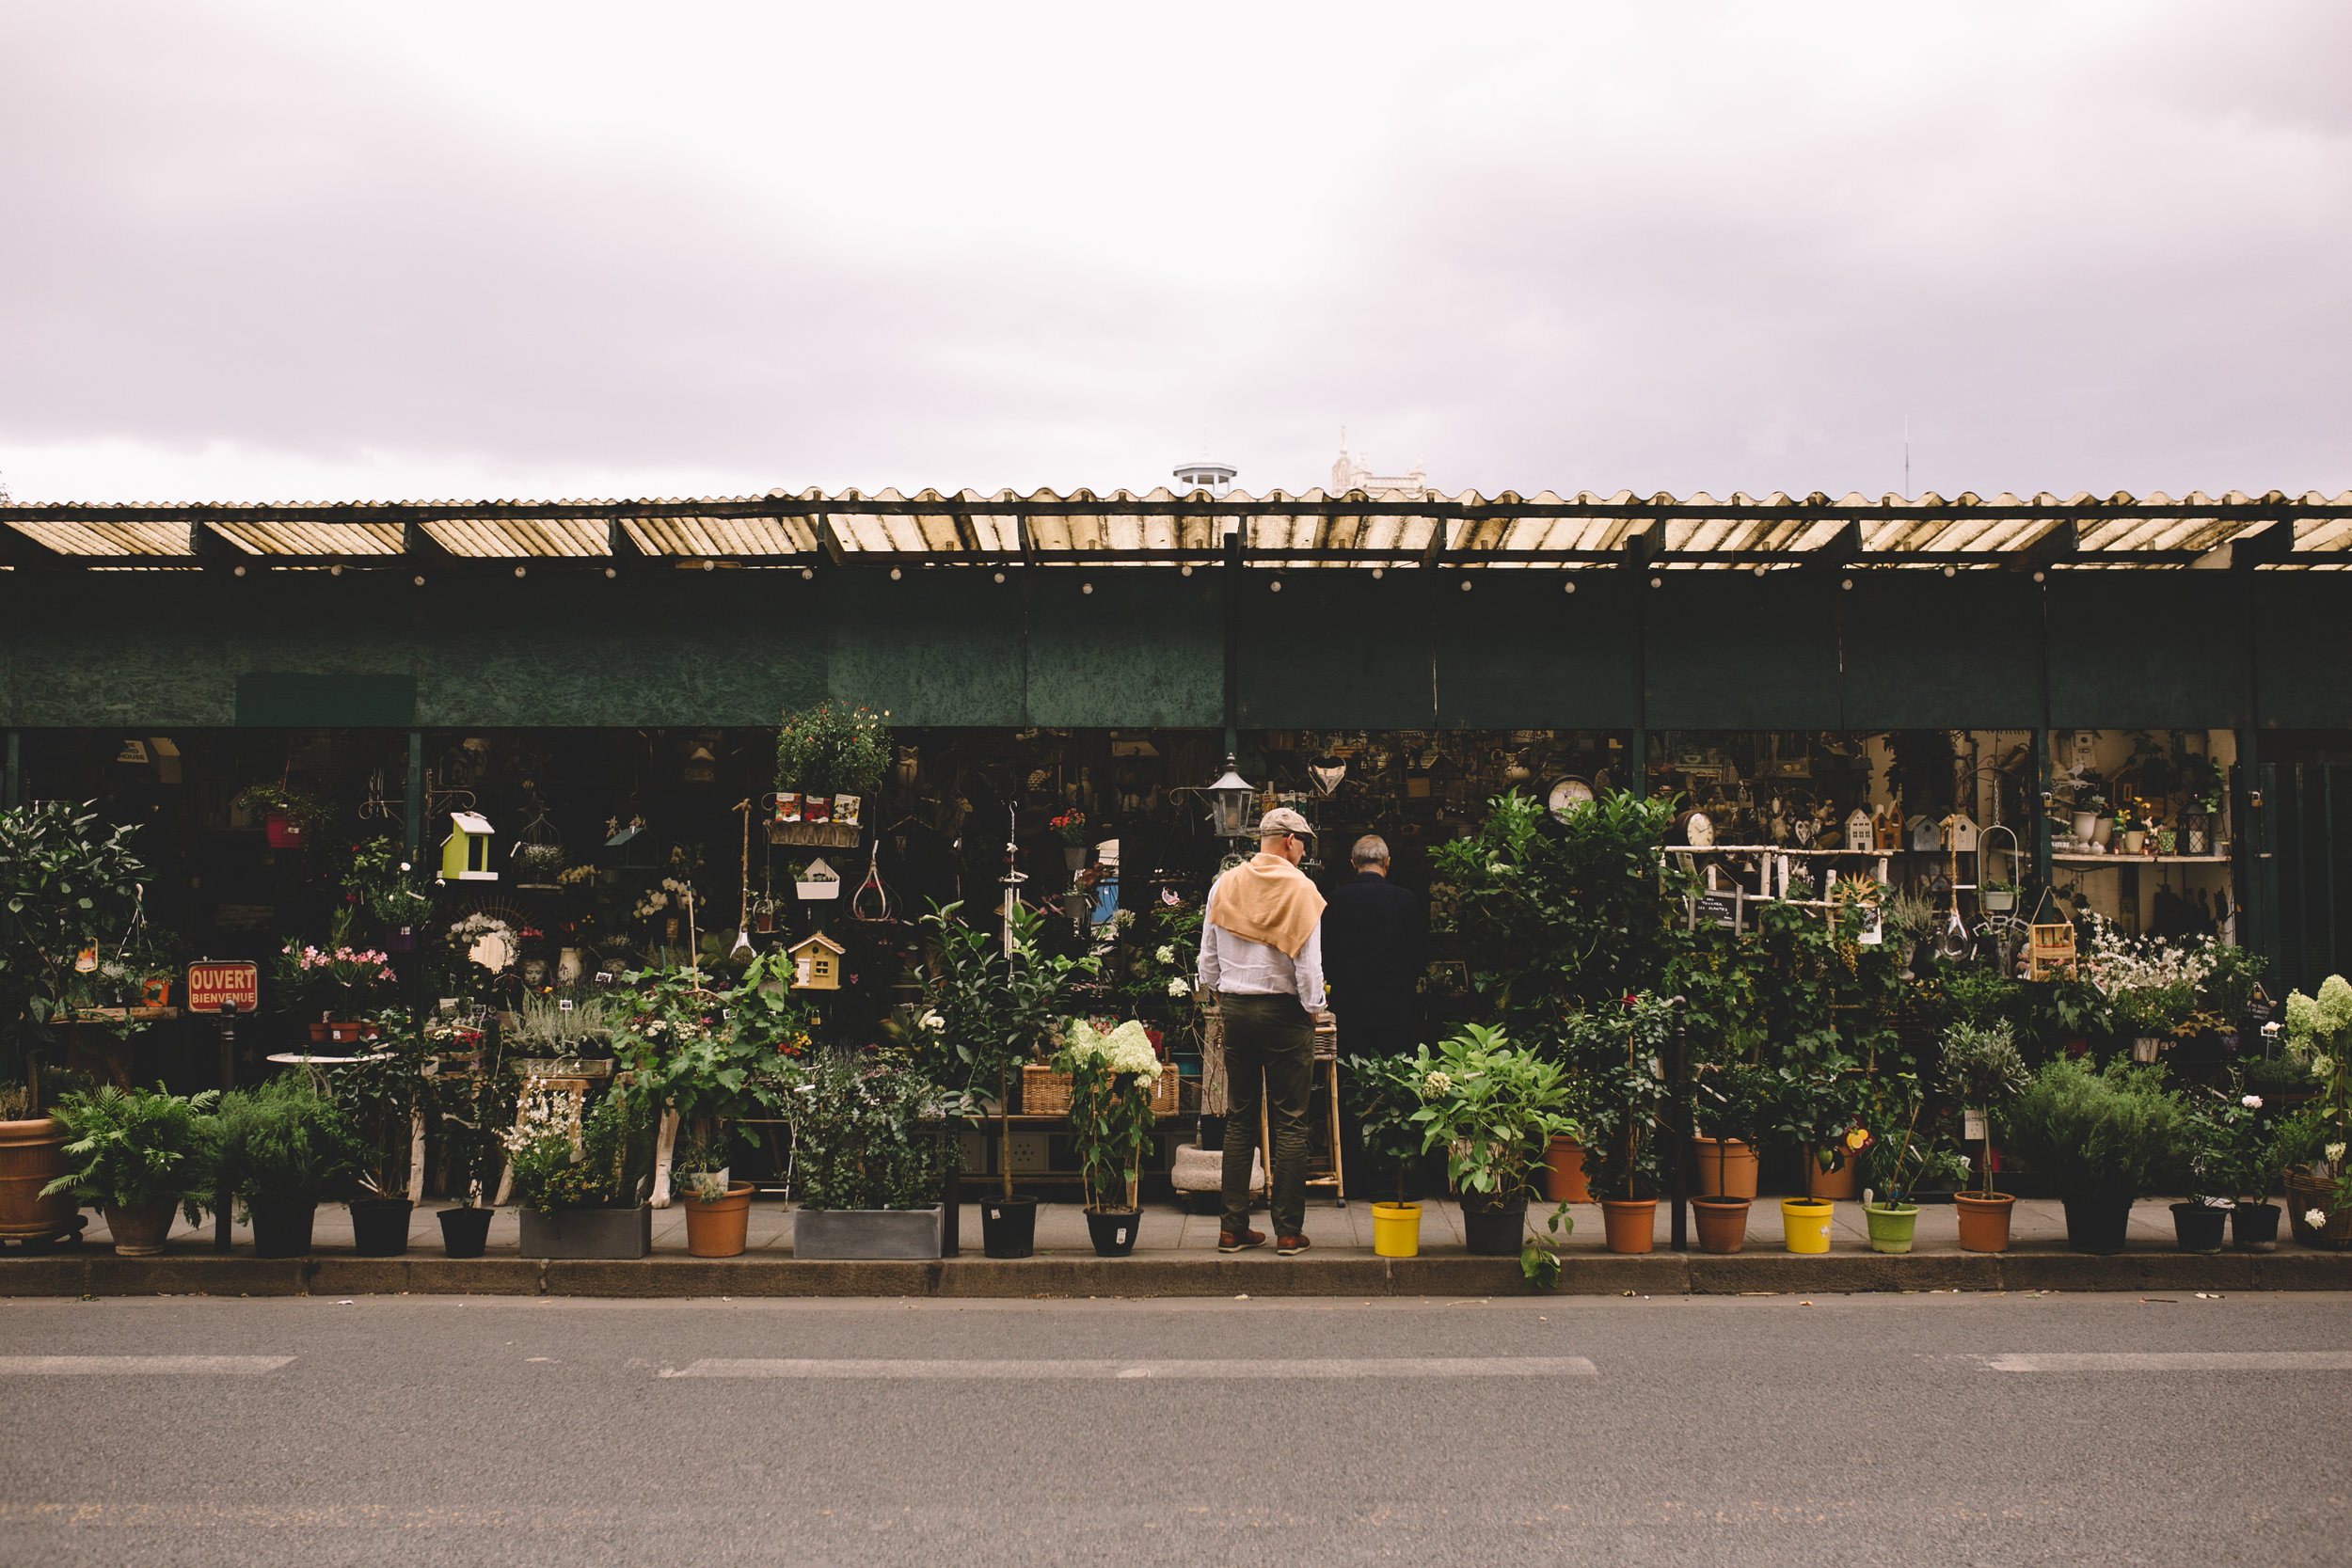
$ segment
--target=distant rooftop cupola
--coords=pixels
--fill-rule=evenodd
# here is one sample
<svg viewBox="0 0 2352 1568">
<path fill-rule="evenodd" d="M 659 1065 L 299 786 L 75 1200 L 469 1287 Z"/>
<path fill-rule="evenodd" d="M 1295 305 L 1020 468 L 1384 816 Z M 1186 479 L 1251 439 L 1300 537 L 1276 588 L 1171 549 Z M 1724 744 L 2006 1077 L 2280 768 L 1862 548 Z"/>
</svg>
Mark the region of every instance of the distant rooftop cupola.
<svg viewBox="0 0 2352 1568">
<path fill-rule="evenodd" d="M 1202 488 L 1210 490 L 1214 496 L 1223 497 L 1238 471 L 1231 466 L 1206 461 L 1198 461 L 1181 466 L 1173 471 L 1181 488 L 1184 490 Z"/>
</svg>

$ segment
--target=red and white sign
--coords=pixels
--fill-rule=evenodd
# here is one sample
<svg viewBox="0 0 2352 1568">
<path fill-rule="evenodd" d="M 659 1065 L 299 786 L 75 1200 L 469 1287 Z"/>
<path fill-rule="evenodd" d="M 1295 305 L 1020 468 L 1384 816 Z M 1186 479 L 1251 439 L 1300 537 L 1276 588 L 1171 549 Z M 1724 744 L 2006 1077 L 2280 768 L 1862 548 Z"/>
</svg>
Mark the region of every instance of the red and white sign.
<svg viewBox="0 0 2352 1568">
<path fill-rule="evenodd" d="M 241 960 L 215 961 L 208 960 L 190 964 L 187 974 L 187 1009 L 194 1013 L 218 1013 L 226 1004 L 233 1004 L 239 1013 L 251 1013 L 258 1009 L 259 990 L 257 963 Z"/>
</svg>

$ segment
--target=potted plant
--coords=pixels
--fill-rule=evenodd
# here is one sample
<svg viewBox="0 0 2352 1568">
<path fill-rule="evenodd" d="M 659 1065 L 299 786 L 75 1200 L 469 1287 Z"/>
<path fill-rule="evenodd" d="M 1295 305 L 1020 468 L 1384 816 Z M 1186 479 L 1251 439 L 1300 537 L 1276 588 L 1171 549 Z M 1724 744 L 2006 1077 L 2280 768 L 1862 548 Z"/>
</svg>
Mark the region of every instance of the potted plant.
<svg viewBox="0 0 2352 1568">
<path fill-rule="evenodd" d="M 795 1084 L 788 1099 L 793 1135 L 794 1257 L 801 1259 L 936 1259 L 941 1257 L 943 1209 L 940 1196 L 946 1140 L 927 1125 L 943 1116 L 941 1099 L 902 1047 L 871 1052 L 825 1053 L 793 1065 Z"/>
<path fill-rule="evenodd" d="M 2178 944 L 2162 938 L 2127 938 L 2102 917 L 2094 916 L 2090 950 L 2079 965 L 2105 994 L 2112 1028 L 2132 1037 L 2135 1062 L 2151 1064 L 2196 1013 L 2199 987 L 2213 965 L 2210 948 L 2200 940 Z"/>
<path fill-rule="evenodd" d="M 413 1133 L 423 1112 L 427 1084 L 422 1072 L 429 1046 L 421 1031 L 411 1028 L 405 1015 L 391 1010 L 377 1021 L 376 1048 L 363 1053 L 358 1060 L 327 1069 L 331 1093 L 349 1117 L 363 1152 L 358 1182 L 365 1195 L 348 1199 L 356 1250 L 364 1258 L 405 1255 L 415 1202 L 409 1195 Z"/>
<path fill-rule="evenodd" d="M 42 1196 L 69 1195 L 75 1202 L 98 1207 L 103 1212 L 115 1252 L 128 1257 L 161 1253 L 176 1209 L 193 1225 L 216 1187 L 216 1151 L 207 1117 L 218 1098 L 217 1090 L 184 1098 L 171 1095 L 160 1085 L 153 1093 L 103 1085 L 65 1097 L 54 1113 L 72 1139 L 64 1149 L 71 1168 L 43 1189 Z"/>
<path fill-rule="evenodd" d="M 1514 1047 L 1499 1028 L 1470 1023 L 1441 1042 L 1434 1056 L 1425 1043 L 1419 1047 L 1410 1069 L 1419 1077 L 1422 1104 L 1409 1118 L 1422 1129 L 1422 1152 L 1445 1151 L 1450 1180 L 1459 1191 L 1466 1242 L 1473 1256 L 1518 1256 L 1530 1282 L 1549 1286 L 1560 1273 L 1553 1239 L 1564 1238 L 1574 1227 L 1564 1202 L 1547 1218 L 1548 1240 L 1527 1239 L 1526 1211 L 1541 1179 L 1545 1151 L 1552 1135 L 1575 1135 L 1579 1127 L 1566 1114 L 1570 1094 L 1565 1068 L 1533 1052 Z"/>
<path fill-rule="evenodd" d="M 2022 889 L 2020 884 L 2009 881 L 1988 881 L 1979 888 L 1980 908 L 1987 913 L 2005 913 L 2015 911 Z"/>
<path fill-rule="evenodd" d="M 402 842 L 389 835 L 380 835 L 353 847 L 341 881 L 346 902 L 364 913 L 380 934 L 383 947 L 389 952 L 412 952 L 432 911 L 432 898 L 418 890 L 410 863 L 404 859 Z"/>
<path fill-rule="evenodd" d="M 1071 1075 L 1070 1124 L 1084 1191 L 1087 1221 L 1097 1256 L 1129 1257 L 1137 1242 L 1141 1213 L 1138 1193 L 1141 1159 L 1153 1138 L 1152 1099 L 1163 1069 L 1145 1025 L 1133 1019 L 1105 1033 L 1083 1019 L 1072 1019 L 1064 1032 L 1065 1042 L 1054 1064 Z"/>
<path fill-rule="evenodd" d="M 1089 858 L 1088 819 L 1084 811 L 1073 806 L 1067 811 L 1052 818 L 1048 826 L 1062 840 L 1065 868 L 1073 871 L 1084 868 Z"/>
<path fill-rule="evenodd" d="M 276 976 L 279 993 L 308 1022 L 313 1043 L 354 1044 L 368 1032 L 363 1015 L 372 1000 L 399 979 L 385 952 L 355 944 L 356 906 L 346 905 L 335 912 L 326 946 L 289 942 L 281 948 Z"/>
<path fill-rule="evenodd" d="M 1926 1094 L 1915 1074 L 1890 1071 L 1880 1075 L 1872 1117 L 1889 1129 L 1889 1136 L 1873 1140 L 1862 1156 L 1865 1218 L 1871 1247 L 1880 1253 L 1905 1254 L 1912 1250 L 1918 1211 L 1917 1195 L 1933 1183 L 1964 1176 L 1964 1166 L 1931 1137 L 1918 1137 L 1918 1122 L 1926 1104 Z M 1898 1140 L 1891 1131 L 1899 1121 L 1903 1129 Z"/>
<path fill-rule="evenodd" d="M 2065 1206 L 2069 1247 L 2081 1251 L 2110 1254 L 2123 1249 L 2132 1202 L 2141 1194 L 2153 1190 L 2184 1130 L 2180 1102 L 2163 1089 L 2158 1071 L 2116 1064 L 2103 1071 L 2070 1057 L 2048 1063 L 2019 1095 L 2007 1117 L 2010 1142 L 2049 1182 Z"/>
<path fill-rule="evenodd" d="M 2014 1042 L 2013 1029 L 2004 1022 L 1982 1026 L 1963 1019 L 1947 1026 L 1942 1039 L 1941 1071 L 1944 1087 L 1963 1105 L 1963 1138 L 1974 1131 L 1982 1147 L 1981 1191 L 1954 1195 L 1962 1249 L 1993 1253 L 2007 1251 L 2014 1196 L 1994 1192 L 1993 1115 L 2026 1088 L 2032 1076 Z"/>
<path fill-rule="evenodd" d="M 2286 1001 L 2284 1035 L 2289 1054 L 2317 1081 L 2318 1092 L 2311 1107 L 2297 1120 L 2291 1138 L 2281 1136 L 2282 1179 L 2293 1234 L 2302 1243 L 2340 1249 L 2352 1244 L 2352 1169 L 2348 1169 L 2344 1148 L 2352 1137 L 2352 1116 L 2347 1116 L 2347 1087 L 2352 1079 L 2352 986 L 2341 975 L 2329 975 L 2312 998 L 2292 990 Z"/>
<path fill-rule="evenodd" d="M 47 1113 L 56 1063 L 69 1057 L 83 1031 L 101 1030 L 119 1038 L 145 1026 L 128 1019 L 89 1023 L 82 1016 L 94 1003 L 99 954 L 117 946 L 140 908 L 138 886 L 147 872 L 130 848 L 133 828 L 102 826 L 96 814 L 60 800 L 0 812 L 0 1238 L 41 1246 L 72 1235 L 81 1223 L 70 1195 L 41 1196 L 67 1169 L 67 1129 Z"/>
<path fill-rule="evenodd" d="M 2275 1139 L 2260 1118 L 2264 1097 L 2243 1091 L 2242 1075 L 2233 1075 L 2233 1096 L 2209 1089 L 2213 1103 L 2187 1111 L 2174 1144 L 2176 1188 L 2191 1196 L 2170 1206 L 2179 1250 L 2211 1255 L 2222 1249 L 2226 1230 L 2233 1224 L 2238 1192 L 2249 1183 L 2260 1205 L 2274 1176 Z M 2245 1250 L 2270 1250 L 2275 1247 L 2276 1208 L 2272 1207 L 2268 1229 L 2270 1246 L 2248 1246 Z M 2254 1227 L 2242 1227 L 2250 1236 Z"/>
<path fill-rule="evenodd" d="M 454 1068 L 444 1060 L 436 1075 L 435 1103 L 441 1126 L 445 1160 L 461 1202 L 437 1213 L 446 1256 L 455 1259 L 483 1257 L 495 1210 L 486 1202 L 496 1194 L 505 1153 L 503 1135 L 516 1119 L 517 1096 L 515 1077 L 506 1069 L 502 1045 Z"/>
<path fill-rule="evenodd" d="M 1576 1104 L 1583 1118 L 1584 1164 L 1589 1191 L 1602 1208 L 1606 1243 L 1612 1253 L 1645 1253 L 1652 1249 L 1659 1186 L 1658 1116 L 1669 1094 L 1661 1061 L 1675 1019 L 1672 1005 L 1654 996 L 1638 995 L 1571 1016 L 1562 1027 L 1562 1052 L 1574 1068 Z"/>
<path fill-rule="evenodd" d="M 353 1191 L 365 1153 L 347 1113 L 321 1093 L 307 1075 L 295 1069 L 253 1088 L 222 1095 L 211 1120 L 217 1143 L 219 1201 L 234 1201 L 240 1219 L 250 1219 L 257 1257 L 294 1258 L 309 1253 L 317 1205 Z"/>
<path fill-rule="evenodd" d="M 285 780 L 276 784 L 263 783 L 248 785 L 234 798 L 232 804 L 244 812 L 262 815 L 268 845 L 273 848 L 305 848 L 312 833 L 330 820 L 335 808 L 328 798 Z"/>
<path fill-rule="evenodd" d="M 1000 1194 L 982 1203 L 983 1250 L 992 1258 L 1026 1258 L 1034 1251 L 1036 1198 L 1013 1194 L 1009 1158 L 1012 1075 L 1018 1067 L 1041 1056 L 1069 1007 L 1070 987 L 1100 971 L 1096 958 L 1046 953 L 1041 945 L 1042 920 L 1034 911 L 1015 903 L 1005 917 L 1002 942 L 995 932 L 976 928 L 958 918 L 960 904 L 936 908 L 923 919 L 930 931 L 927 969 L 929 1010 L 941 1020 L 938 1032 L 954 1056 L 953 1070 L 962 1081 L 958 1098 L 967 1116 L 976 1114 L 993 1084 L 994 1113 L 999 1119 Z"/>
<path fill-rule="evenodd" d="M 1425 1142 L 1422 1126 L 1414 1118 L 1423 1103 L 1422 1089 L 1423 1079 L 1413 1057 L 1355 1055 L 1345 1060 L 1343 1078 L 1348 1088 L 1365 1153 L 1394 1175 L 1393 1201 L 1374 1201 L 1375 1255 L 1397 1259 L 1418 1256 L 1422 1205 L 1406 1197 L 1413 1162 L 1422 1155 Z"/>
<path fill-rule="evenodd" d="M 777 736 L 777 820 L 859 825 L 863 796 L 878 784 L 892 758 L 885 715 L 826 701 L 809 708 L 786 712 Z M 786 815 L 797 796 L 797 817 Z"/>
<path fill-rule="evenodd" d="M 1833 1051 L 1808 1063 L 1789 1063 L 1776 1070 L 1769 1102 L 1773 1119 L 1772 1131 L 1804 1149 L 1808 1192 L 1797 1202 L 1828 1202 L 1853 1198 L 1858 1192 L 1856 1157 L 1870 1140 L 1859 1110 L 1865 1077 L 1845 1056 Z M 1807 1212 L 1803 1218 L 1808 1223 L 1820 1217 Z"/>
<path fill-rule="evenodd" d="M 1692 1133 L 1700 1194 L 1714 1198 L 1752 1200 L 1756 1195 L 1758 1159 L 1756 1148 L 1772 1118 L 1775 1079 L 1760 1068 L 1738 1064 L 1699 1069 L 1692 1089 L 1695 1123 L 1703 1131 Z"/>
<path fill-rule="evenodd" d="M 747 1247 L 749 1205 L 755 1184 L 731 1180 L 728 1171 L 729 1155 L 724 1135 L 697 1135 L 682 1145 L 672 1172 L 673 1190 L 685 1214 L 689 1255 L 699 1258 L 728 1258 L 741 1255 Z"/>
<path fill-rule="evenodd" d="M 585 1092 L 564 1082 L 532 1078 L 522 1085 L 516 1126 L 502 1136 L 520 1212 L 520 1251 L 525 1258 L 628 1259 L 644 1258 L 651 1248 L 651 1208 L 640 1196 L 649 1180 L 651 1106 L 644 1096 L 618 1083 L 591 1107 L 584 1106 Z"/>
</svg>

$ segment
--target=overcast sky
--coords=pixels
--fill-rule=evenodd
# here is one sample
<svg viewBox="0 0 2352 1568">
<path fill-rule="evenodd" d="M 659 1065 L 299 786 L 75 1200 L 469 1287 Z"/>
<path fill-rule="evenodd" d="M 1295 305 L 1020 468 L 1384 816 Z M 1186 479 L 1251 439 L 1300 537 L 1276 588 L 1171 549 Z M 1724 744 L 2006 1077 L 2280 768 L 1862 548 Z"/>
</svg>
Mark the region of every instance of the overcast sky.
<svg viewBox="0 0 2352 1568">
<path fill-rule="evenodd" d="M 1255 491 L 1327 484 L 1341 428 L 1381 474 L 1421 458 L 1442 490 L 1897 491 L 1909 420 L 1914 492 L 2352 488 L 2352 6 L 2265 5 L 1208 6 L 64 5 L 0 0 L 0 480 L 19 499 L 246 500 L 740 493 L 785 487 L 1150 488 L 1205 450 Z"/>
</svg>

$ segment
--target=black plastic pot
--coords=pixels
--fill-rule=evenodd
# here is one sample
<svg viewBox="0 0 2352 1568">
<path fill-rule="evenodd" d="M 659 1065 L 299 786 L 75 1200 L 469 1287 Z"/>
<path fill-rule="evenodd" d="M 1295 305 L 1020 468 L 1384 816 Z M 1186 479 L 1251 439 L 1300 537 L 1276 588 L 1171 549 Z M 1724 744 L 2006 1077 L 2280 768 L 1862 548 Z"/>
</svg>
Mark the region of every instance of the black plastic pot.
<svg viewBox="0 0 2352 1568">
<path fill-rule="evenodd" d="M 2281 1209 L 2276 1205 L 2265 1203 L 2253 1205 L 2240 1204 L 2231 1212 L 2230 1227 L 2233 1243 L 2240 1251 L 2275 1252 Z"/>
<path fill-rule="evenodd" d="M 1467 1194 L 1461 1209 L 1468 1251 L 1475 1256 L 1497 1257 L 1518 1257 L 1523 1243 L 1527 1205 L 1524 1199 L 1500 1207 L 1476 1204 Z"/>
<path fill-rule="evenodd" d="M 256 1255 L 261 1258 L 277 1259 L 302 1257 L 310 1252 L 316 1202 L 305 1203 L 252 1204 L 250 1212 Z"/>
<path fill-rule="evenodd" d="M 1090 1236 L 1097 1257 L 1123 1258 L 1131 1255 L 1139 1236 L 1141 1211 L 1117 1212 L 1101 1212 L 1089 1210 L 1085 1213 Z"/>
<path fill-rule="evenodd" d="M 1226 1128 L 1226 1117 L 1222 1115 L 1202 1115 L 1199 1119 L 1199 1147 L 1205 1152 L 1218 1152 L 1222 1150 Z"/>
<path fill-rule="evenodd" d="M 992 1196 L 981 1203 L 984 1253 L 987 1258 L 1003 1259 L 1023 1259 L 1033 1256 L 1038 1200 L 1032 1196 Z"/>
<path fill-rule="evenodd" d="M 442 1210 L 437 1217 L 443 1234 L 445 1255 L 452 1259 L 474 1259 L 484 1256 L 486 1246 L 486 1238 L 495 1211 L 486 1207 L 467 1207 Z"/>
<path fill-rule="evenodd" d="M 351 1201 L 347 1206 L 351 1213 L 356 1251 L 361 1257 L 402 1257 L 407 1251 L 410 1223 L 414 1205 L 409 1199 L 376 1197 Z"/>
<path fill-rule="evenodd" d="M 2132 1204 L 2131 1197 L 2063 1197 L 2068 1248 L 2092 1254 L 2115 1254 L 2123 1251 Z"/>
<path fill-rule="evenodd" d="M 2222 1250 L 2228 1218 L 2233 1212 L 2232 1209 L 2197 1202 L 2180 1202 L 2170 1205 L 2179 1251 L 2212 1255 Z"/>
</svg>

